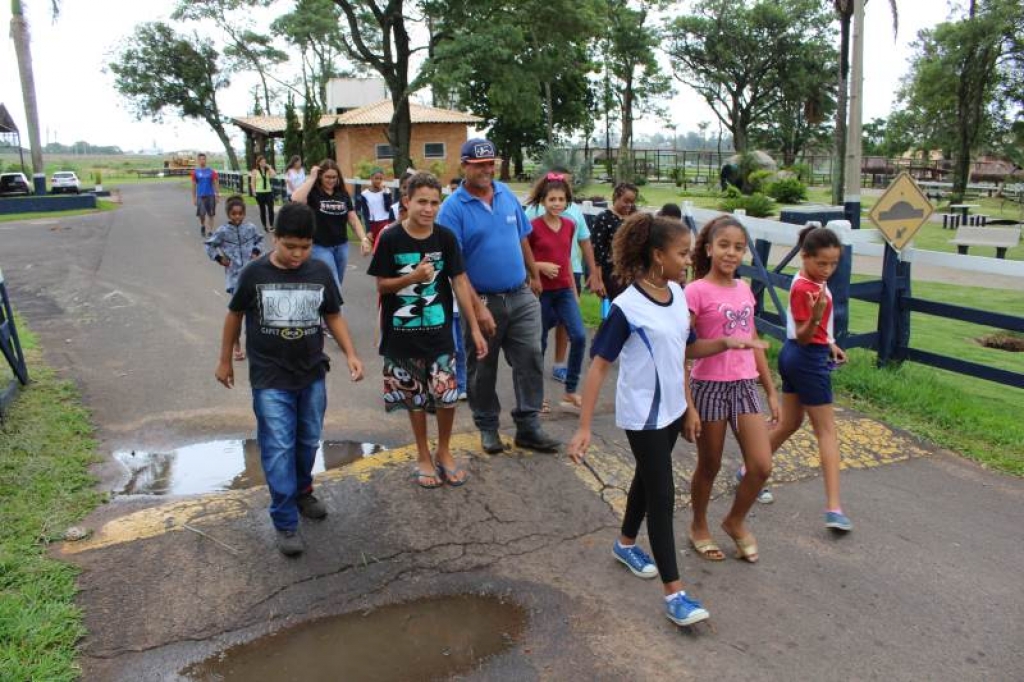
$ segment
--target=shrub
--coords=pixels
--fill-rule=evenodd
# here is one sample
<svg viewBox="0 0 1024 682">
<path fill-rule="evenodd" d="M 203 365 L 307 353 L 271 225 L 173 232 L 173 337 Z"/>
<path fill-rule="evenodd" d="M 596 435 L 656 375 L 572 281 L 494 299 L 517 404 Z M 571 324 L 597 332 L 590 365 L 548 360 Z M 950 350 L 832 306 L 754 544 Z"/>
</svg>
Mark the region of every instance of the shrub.
<svg viewBox="0 0 1024 682">
<path fill-rule="evenodd" d="M 807 187 L 799 179 L 795 178 L 783 178 L 769 184 L 766 193 L 779 202 L 786 204 L 798 203 L 807 199 Z"/>
<path fill-rule="evenodd" d="M 366 159 L 361 159 L 355 164 L 353 169 L 357 178 L 369 180 L 374 168 L 379 168 L 384 171 L 385 178 L 394 177 L 391 166 Z"/>
<path fill-rule="evenodd" d="M 669 176 L 677 188 L 681 188 L 683 186 L 686 176 L 685 168 L 679 167 L 674 167 L 669 172 Z"/>
<path fill-rule="evenodd" d="M 594 173 L 594 164 L 586 159 L 582 149 L 576 148 L 549 148 L 543 152 L 536 167 L 530 173 L 531 177 L 538 177 L 542 174 L 546 174 L 550 168 L 560 166 L 566 168 L 572 175 L 574 190 L 578 190 L 590 183 Z"/>
<path fill-rule="evenodd" d="M 746 183 L 750 193 L 764 193 L 776 174 L 773 171 L 761 169 L 752 171 L 746 178 Z"/>
<path fill-rule="evenodd" d="M 726 194 L 718 204 L 718 209 L 727 212 L 733 212 L 737 209 L 744 209 L 749 216 L 754 217 L 766 217 L 774 214 L 776 208 L 775 203 L 771 198 L 760 193 L 755 193 L 750 195 L 728 196 L 728 190 Z"/>
<path fill-rule="evenodd" d="M 805 183 L 810 183 L 812 176 L 812 169 L 808 164 L 802 163 L 797 163 L 783 170 L 793 172 L 799 180 Z"/>
</svg>

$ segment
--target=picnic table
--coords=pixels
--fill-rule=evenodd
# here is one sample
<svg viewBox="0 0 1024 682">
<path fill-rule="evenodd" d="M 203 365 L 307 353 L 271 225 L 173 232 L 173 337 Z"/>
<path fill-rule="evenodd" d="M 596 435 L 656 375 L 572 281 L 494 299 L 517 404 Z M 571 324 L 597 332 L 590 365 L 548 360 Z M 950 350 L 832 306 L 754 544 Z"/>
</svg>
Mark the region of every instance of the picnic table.
<svg viewBox="0 0 1024 682">
<path fill-rule="evenodd" d="M 978 204 L 968 204 L 952 204 L 948 207 L 952 210 L 959 210 L 962 212 L 962 216 L 963 224 L 967 225 L 968 219 L 968 215 L 971 208 L 978 208 L 981 206 Z"/>
</svg>

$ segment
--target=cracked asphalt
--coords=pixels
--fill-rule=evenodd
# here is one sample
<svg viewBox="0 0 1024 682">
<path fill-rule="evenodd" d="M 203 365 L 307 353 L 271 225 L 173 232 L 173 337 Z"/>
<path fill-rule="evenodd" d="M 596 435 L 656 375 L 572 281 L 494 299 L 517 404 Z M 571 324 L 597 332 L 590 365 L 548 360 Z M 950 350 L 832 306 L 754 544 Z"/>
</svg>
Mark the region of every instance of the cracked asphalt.
<svg viewBox="0 0 1024 682">
<path fill-rule="evenodd" d="M 994 474 L 849 410 L 840 411 L 844 504 L 857 526 L 848 537 L 830 536 L 821 524 L 822 488 L 814 469 L 813 440 L 799 433 L 776 461 L 776 504 L 755 507 L 752 524 L 763 553 L 759 564 L 702 562 L 686 545 L 687 477 L 695 464 L 692 445 L 676 447 L 677 541 L 683 577 L 712 613 L 712 626 L 678 630 L 659 613 L 659 587 L 634 578 L 609 555 L 631 473 L 631 457 L 623 434 L 612 425 L 612 389 L 604 390 L 589 467 L 574 466 L 564 457 L 514 451 L 492 458 L 479 451 L 467 408 L 458 411 L 454 449 L 473 477 L 462 489 L 421 490 L 410 483 L 411 441 L 403 415 L 385 416 L 378 403 L 379 363 L 372 352 L 374 290 L 357 255 L 345 284 L 346 312 L 370 378 L 357 385 L 332 372 L 325 437 L 384 444 L 388 451 L 318 476 L 318 489 L 331 511 L 326 521 L 303 524 L 307 553 L 293 561 L 274 551 L 263 489 L 251 489 L 191 497 L 116 497 L 89 517 L 90 539 L 58 548 L 57 555 L 82 567 L 80 599 L 88 632 L 80 645 L 85 680 L 176 680 L 184 667 L 237 643 L 308 620 L 432 595 L 493 594 L 520 604 L 529 612 L 526 631 L 508 652 L 483 662 L 463 680 L 807 679 L 812 680 L 886 679 L 907 680 L 1019 679 L 1024 666 L 1024 584 L 1019 578 L 1024 481 Z M 219 270 L 203 256 L 185 185 L 126 185 L 120 210 L 89 216 L 5 224 L 0 232 L 0 261 L 15 304 L 42 340 L 47 361 L 78 383 L 97 424 L 103 450 L 166 448 L 218 438 L 249 437 L 254 426 L 245 379 L 231 392 L 218 387 L 212 376 L 226 300 Z M 739 459 L 730 441 L 711 516 L 720 520 L 731 494 L 730 476 Z M 117 491 L 126 473 L 110 458 L 97 471 L 104 488 Z M 555 411 L 546 427 L 566 439 L 575 427 L 575 416 Z M 502 378 L 503 402 L 511 404 L 510 380 Z"/>
</svg>

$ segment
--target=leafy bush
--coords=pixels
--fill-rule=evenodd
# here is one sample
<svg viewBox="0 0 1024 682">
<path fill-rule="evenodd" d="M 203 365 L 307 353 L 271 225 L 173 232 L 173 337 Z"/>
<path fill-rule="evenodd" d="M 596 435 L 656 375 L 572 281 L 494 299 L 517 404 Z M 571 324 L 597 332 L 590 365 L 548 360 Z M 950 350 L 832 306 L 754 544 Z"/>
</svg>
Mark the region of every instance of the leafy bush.
<svg viewBox="0 0 1024 682">
<path fill-rule="evenodd" d="M 779 202 L 786 204 L 798 203 L 807 199 L 807 187 L 798 178 L 783 178 L 770 183 L 767 188 L 767 194 Z"/>
<path fill-rule="evenodd" d="M 796 163 L 789 167 L 784 169 L 795 174 L 799 180 L 805 183 L 810 183 L 812 176 L 812 170 L 809 164 L 802 163 Z"/>
<path fill-rule="evenodd" d="M 645 186 L 648 182 L 647 178 L 643 176 L 639 176 L 634 179 L 633 183 L 638 187 Z"/>
<path fill-rule="evenodd" d="M 718 209 L 727 212 L 733 212 L 737 209 L 744 209 L 749 216 L 754 217 L 766 217 L 775 213 L 776 206 L 774 201 L 771 198 L 760 193 L 755 193 L 750 195 L 730 196 L 728 190 L 718 205 Z"/>
<path fill-rule="evenodd" d="M 686 174 L 685 168 L 679 167 L 675 167 L 670 170 L 668 175 L 678 189 L 683 186 L 685 180 Z"/>
<path fill-rule="evenodd" d="M 776 174 L 773 171 L 761 169 L 752 171 L 746 178 L 746 182 L 750 193 L 764 193 Z"/>
<path fill-rule="evenodd" d="M 542 174 L 546 174 L 552 167 L 565 167 L 573 177 L 573 190 L 579 190 L 590 183 L 593 176 L 594 164 L 587 160 L 582 150 L 578 148 L 567 149 L 563 148 L 549 148 L 542 155 L 533 177 L 538 177 Z"/>
<path fill-rule="evenodd" d="M 392 168 L 388 165 L 375 162 L 368 159 L 361 159 L 355 164 L 353 169 L 357 178 L 368 180 L 372 174 L 373 169 L 378 168 L 384 171 L 385 178 L 393 177 Z"/>
</svg>

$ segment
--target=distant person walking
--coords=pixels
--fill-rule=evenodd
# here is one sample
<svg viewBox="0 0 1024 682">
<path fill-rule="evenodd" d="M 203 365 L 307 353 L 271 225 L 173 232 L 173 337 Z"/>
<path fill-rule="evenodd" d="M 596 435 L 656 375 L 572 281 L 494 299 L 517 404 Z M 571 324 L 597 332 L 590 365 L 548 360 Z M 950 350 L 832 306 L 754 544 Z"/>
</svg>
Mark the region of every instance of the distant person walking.
<svg viewBox="0 0 1024 682">
<path fill-rule="evenodd" d="M 213 232 L 213 223 L 216 212 L 216 208 L 219 197 L 219 176 L 215 170 L 207 167 L 207 157 L 205 153 L 199 153 L 197 157 L 197 166 L 191 173 L 192 185 L 192 194 L 193 204 L 196 208 L 196 214 L 199 219 L 201 236 L 205 237 Z"/>
<path fill-rule="evenodd" d="M 259 209 L 261 223 L 265 232 L 273 229 L 274 217 L 274 196 L 271 180 L 276 177 L 276 172 L 268 163 L 264 155 L 260 154 L 256 156 L 256 163 L 250 174 L 251 184 Z"/>
<path fill-rule="evenodd" d="M 303 166 L 301 157 L 298 155 L 293 155 L 289 161 L 285 173 L 285 180 L 287 196 L 289 201 L 294 201 L 293 194 L 306 180 L 306 173 Z"/>
<path fill-rule="evenodd" d="M 263 237 L 254 225 L 247 221 L 245 202 L 241 196 L 232 195 L 225 201 L 225 211 L 229 221 L 217 228 L 205 242 L 205 248 L 208 256 L 224 268 L 226 293 L 233 295 L 237 287 L 239 276 L 245 265 L 261 255 L 263 250 Z M 234 359 L 240 361 L 246 358 L 239 341 L 235 340 Z"/>
<path fill-rule="evenodd" d="M 515 442 L 518 446 L 546 452 L 555 451 L 560 443 L 541 429 L 539 417 L 543 399 L 543 358 L 541 348 L 541 309 L 538 297 L 541 287 L 528 237 L 532 228 L 517 198 L 505 184 L 494 180 L 496 151 L 493 142 L 478 138 L 468 140 L 461 148 L 461 166 L 466 180 L 442 205 L 437 222 L 453 231 L 462 250 L 469 280 L 474 292 L 473 303 L 475 311 L 462 311 L 466 316 L 475 313 L 482 332 L 489 337 L 488 354 L 482 360 L 468 353 L 468 396 L 475 424 L 480 431 L 482 450 L 494 454 L 504 449 L 498 433 L 501 407 L 496 388 L 499 355 L 503 352 L 513 371 L 516 401 L 512 416 L 516 426 Z"/>
<path fill-rule="evenodd" d="M 312 168 L 304 183 L 298 187 L 291 197 L 293 201 L 306 204 L 314 210 L 316 225 L 313 240 L 313 258 L 328 264 L 341 290 L 348 261 L 348 228 L 352 227 L 360 241 L 361 253 L 365 258 L 371 251 L 371 242 L 357 214 L 353 201 L 344 186 L 338 164 L 331 159 L 325 159 Z"/>
</svg>

